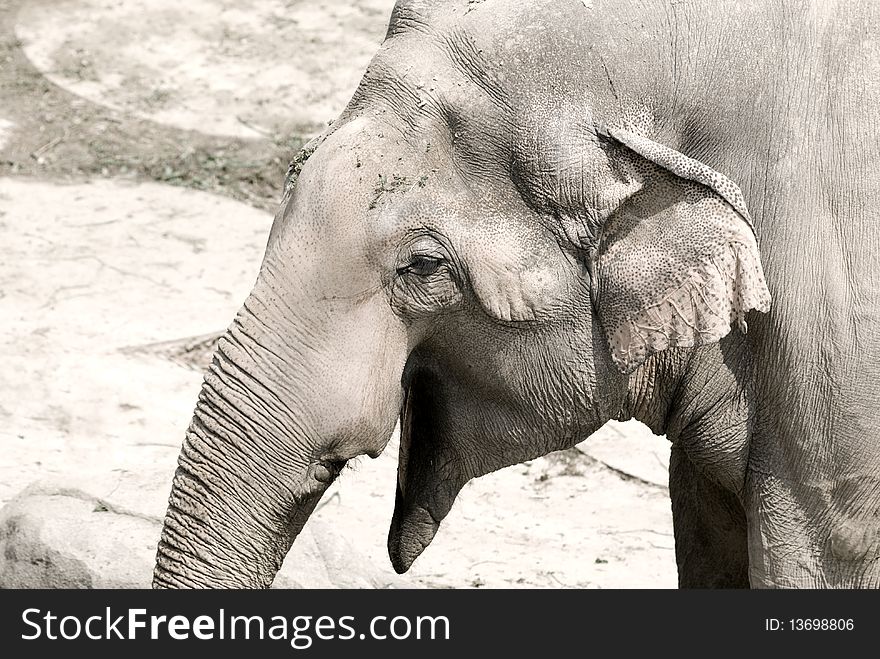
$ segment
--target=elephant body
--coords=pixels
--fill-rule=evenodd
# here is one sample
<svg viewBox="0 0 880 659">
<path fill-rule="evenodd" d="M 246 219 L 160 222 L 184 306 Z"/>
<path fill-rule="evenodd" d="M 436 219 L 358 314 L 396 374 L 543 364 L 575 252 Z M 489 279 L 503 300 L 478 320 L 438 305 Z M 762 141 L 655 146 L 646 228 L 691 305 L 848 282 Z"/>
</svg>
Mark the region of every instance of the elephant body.
<svg viewBox="0 0 880 659">
<path fill-rule="evenodd" d="M 684 587 L 880 587 L 880 296 L 880 181 L 880 8 L 868 2 L 609 0 L 401 1 L 394 8 L 386 38 L 345 112 L 295 160 L 254 291 L 220 343 L 181 453 L 153 579 L 156 586 L 267 586 L 319 497 L 348 459 L 379 454 L 400 418 L 401 440 L 397 501 L 388 546 L 394 568 L 405 571 L 431 540 L 461 487 L 471 478 L 580 442 L 610 419 L 639 419 L 672 442 L 670 481 L 679 581 Z"/>
</svg>

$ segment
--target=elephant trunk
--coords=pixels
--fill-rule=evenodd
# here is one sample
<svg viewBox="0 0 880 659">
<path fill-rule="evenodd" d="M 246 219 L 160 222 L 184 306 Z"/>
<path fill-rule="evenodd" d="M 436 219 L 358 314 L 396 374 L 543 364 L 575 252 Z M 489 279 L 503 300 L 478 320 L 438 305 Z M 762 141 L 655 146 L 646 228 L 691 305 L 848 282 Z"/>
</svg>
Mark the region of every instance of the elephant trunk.
<svg viewBox="0 0 880 659">
<path fill-rule="evenodd" d="M 299 417 L 291 412 L 296 402 L 268 386 L 278 365 L 279 351 L 268 336 L 258 331 L 266 326 L 256 320 L 246 304 L 220 342 L 202 388 L 195 412 L 183 443 L 159 545 L 153 577 L 153 588 L 262 588 L 270 586 L 289 549 L 328 485 L 307 476 L 311 452 L 308 435 Z"/>
</svg>

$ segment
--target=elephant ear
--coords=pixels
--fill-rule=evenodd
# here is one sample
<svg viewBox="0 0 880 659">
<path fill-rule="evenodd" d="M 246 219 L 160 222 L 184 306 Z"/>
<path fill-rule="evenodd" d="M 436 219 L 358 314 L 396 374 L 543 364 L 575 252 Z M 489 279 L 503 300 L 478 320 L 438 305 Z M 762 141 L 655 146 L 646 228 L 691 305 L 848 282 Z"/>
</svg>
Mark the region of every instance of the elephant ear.
<svg viewBox="0 0 880 659">
<path fill-rule="evenodd" d="M 673 347 L 691 347 L 719 341 L 736 323 L 742 332 L 746 331 L 745 315 L 749 310 L 768 311 L 770 302 L 753 226 L 740 189 L 730 179 L 702 163 L 638 135 L 622 129 L 606 129 L 600 133 L 620 146 L 621 163 L 615 153 L 613 166 L 625 166 L 642 184 L 611 213 L 603 224 L 593 257 L 594 295 L 598 316 L 609 344 L 613 361 L 622 373 L 632 372 L 651 354 Z"/>
</svg>

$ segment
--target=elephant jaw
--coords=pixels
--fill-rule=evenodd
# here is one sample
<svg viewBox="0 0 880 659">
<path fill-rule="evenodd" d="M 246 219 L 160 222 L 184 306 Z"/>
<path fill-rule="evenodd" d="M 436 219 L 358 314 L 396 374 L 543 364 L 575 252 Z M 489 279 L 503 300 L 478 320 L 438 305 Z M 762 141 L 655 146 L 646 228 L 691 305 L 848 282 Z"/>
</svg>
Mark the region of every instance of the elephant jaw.
<svg viewBox="0 0 880 659">
<path fill-rule="evenodd" d="M 395 508 L 388 539 L 388 546 L 389 556 L 393 567 L 398 574 L 408 571 L 412 564 L 433 539 L 438 529 L 441 520 L 433 517 L 426 507 L 410 503 L 406 501 L 398 484 L 396 495 Z"/>
<path fill-rule="evenodd" d="M 447 470 L 453 462 L 440 458 L 439 449 L 448 443 L 439 440 L 436 410 L 436 391 L 432 391 L 431 383 L 425 378 L 419 378 L 407 387 L 401 418 L 400 449 L 395 507 L 388 538 L 388 550 L 391 563 L 398 574 L 405 573 L 433 539 L 441 522 L 449 512 L 456 496 L 467 479 L 457 478 Z M 440 464 L 445 466 L 444 472 L 437 471 Z"/>
</svg>

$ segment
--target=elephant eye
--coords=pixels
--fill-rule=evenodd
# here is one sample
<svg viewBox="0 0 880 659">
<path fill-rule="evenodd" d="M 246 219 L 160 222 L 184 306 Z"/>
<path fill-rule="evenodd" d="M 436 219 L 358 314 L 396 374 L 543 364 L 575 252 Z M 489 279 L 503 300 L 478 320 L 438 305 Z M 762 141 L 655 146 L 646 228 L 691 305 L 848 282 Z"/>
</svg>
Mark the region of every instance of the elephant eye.
<svg viewBox="0 0 880 659">
<path fill-rule="evenodd" d="M 439 269 L 442 263 L 442 259 L 423 255 L 415 255 L 405 267 L 398 269 L 398 274 L 410 273 L 422 277 L 427 277 L 436 273 Z"/>
<path fill-rule="evenodd" d="M 388 283 L 391 305 L 397 314 L 406 319 L 424 318 L 445 309 L 450 309 L 462 299 L 462 292 L 454 268 L 454 261 L 433 244 L 408 248 L 400 258 L 399 265 L 396 269 L 396 275 Z"/>
</svg>

